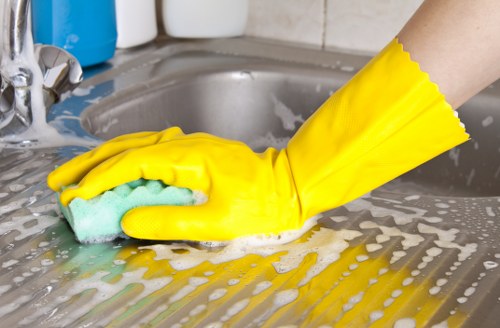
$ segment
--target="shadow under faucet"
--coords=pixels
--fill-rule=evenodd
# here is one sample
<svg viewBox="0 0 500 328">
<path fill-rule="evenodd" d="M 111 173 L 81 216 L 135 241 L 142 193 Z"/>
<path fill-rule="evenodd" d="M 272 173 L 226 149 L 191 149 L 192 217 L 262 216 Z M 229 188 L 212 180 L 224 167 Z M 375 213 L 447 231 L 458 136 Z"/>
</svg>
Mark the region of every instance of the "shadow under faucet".
<svg viewBox="0 0 500 328">
<path fill-rule="evenodd" d="M 31 29 L 31 23 L 30 0 L 3 0 L 4 10 L 3 43 L 2 47 L 3 51 L 0 69 L 1 80 L 0 91 L 0 140 L 16 140 L 11 143 L 31 142 L 28 140 L 19 140 L 14 137 L 27 131 L 35 124 L 46 124 L 46 113 L 53 104 L 59 101 L 64 93 L 70 92 L 79 85 L 83 77 L 83 71 L 77 59 L 67 51 L 51 45 L 34 44 Z"/>
</svg>

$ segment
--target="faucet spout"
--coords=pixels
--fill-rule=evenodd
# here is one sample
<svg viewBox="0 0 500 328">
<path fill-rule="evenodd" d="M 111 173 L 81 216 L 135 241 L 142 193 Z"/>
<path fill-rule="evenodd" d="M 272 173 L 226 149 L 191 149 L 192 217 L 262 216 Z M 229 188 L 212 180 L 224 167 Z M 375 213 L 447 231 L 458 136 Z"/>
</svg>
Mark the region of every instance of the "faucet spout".
<svg viewBox="0 0 500 328">
<path fill-rule="evenodd" d="M 25 37 L 28 27 L 28 23 L 30 20 L 29 12 L 30 2 L 29 0 L 6 0 L 4 3 L 4 26 L 8 27 L 2 30 L 4 42 L 3 47 L 3 56 L 7 55 L 12 60 L 21 55 L 25 45 Z"/>
<path fill-rule="evenodd" d="M 31 23 L 30 0 L 3 0 L 4 14 L 3 41 L 2 47 L 3 53 L 0 68 L 1 83 L 0 88 L 0 140 L 19 135 L 28 130 L 37 122 L 46 123 L 46 112 L 53 104 L 61 99 L 61 95 L 76 88 L 83 79 L 83 71 L 76 58 L 64 50 L 54 46 L 34 44 L 31 29 Z"/>
</svg>

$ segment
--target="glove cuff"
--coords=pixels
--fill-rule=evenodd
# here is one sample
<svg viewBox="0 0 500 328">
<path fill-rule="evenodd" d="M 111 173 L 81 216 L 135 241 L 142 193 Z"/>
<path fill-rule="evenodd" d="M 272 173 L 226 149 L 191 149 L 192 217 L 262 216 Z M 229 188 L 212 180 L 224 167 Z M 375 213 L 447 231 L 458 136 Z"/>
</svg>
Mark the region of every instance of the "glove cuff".
<svg viewBox="0 0 500 328">
<path fill-rule="evenodd" d="M 335 93 L 306 121 L 289 143 L 286 150 L 294 180 L 301 204 L 303 219 L 346 203 L 368 192 L 461 143 L 465 142 L 469 137 L 457 114 L 447 102 L 438 87 L 410 56 L 395 38 L 345 85 Z"/>
</svg>

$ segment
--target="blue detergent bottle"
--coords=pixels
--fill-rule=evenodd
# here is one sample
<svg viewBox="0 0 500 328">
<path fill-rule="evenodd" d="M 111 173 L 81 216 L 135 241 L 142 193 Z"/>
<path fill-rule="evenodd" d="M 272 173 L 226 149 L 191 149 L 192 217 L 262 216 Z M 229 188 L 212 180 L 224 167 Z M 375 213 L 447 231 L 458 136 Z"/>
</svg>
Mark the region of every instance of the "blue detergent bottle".
<svg viewBox="0 0 500 328">
<path fill-rule="evenodd" d="M 116 45 L 117 35 L 115 5 L 115 0 L 32 0 L 32 27 L 34 42 L 38 43 L 55 45 L 66 50 L 75 56 L 83 67 L 95 65 L 106 61 L 114 56 Z"/>
</svg>

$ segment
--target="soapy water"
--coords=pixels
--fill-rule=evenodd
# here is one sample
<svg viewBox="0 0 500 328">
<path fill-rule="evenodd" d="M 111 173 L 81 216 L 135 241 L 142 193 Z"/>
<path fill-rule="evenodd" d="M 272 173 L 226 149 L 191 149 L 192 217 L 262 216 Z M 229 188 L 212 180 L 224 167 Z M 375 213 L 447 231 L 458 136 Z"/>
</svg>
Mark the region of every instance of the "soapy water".
<svg viewBox="0 0 500 328">
<path fill-rule="evenodd" d="M 238 276 L 227 276 L 225 287 L 217 288 L 206 294 L 205 304 L 193 304 L 188 313 L 177 320 L 178 327 L 197 320 L 201 316 L 206 316 L 210 308 L 224 304 L 224 310 L 211 322 L 215 326 L 223 326 L 238 318 L 255 306 L 256 298 L 264 297 L 272 302 L 265 311 L 255 317 L 253 323 L 260 324 L 271 318 L 280 309 L 292 306 L 300 299 L 301 291 L 316 279 L 324 279 L 322 273 L 340 260 L 353 241 L 373 235 L 373 240 L 366 243 L 366 253 L 356 255 L 356 262 L 349 264 L 342 277 L 347 278 L 359 270 L 375 256 L 390 247 L 391 251 L 387 255 L 389 265 L 394 265 L 412 257 L 415 251 L 424 247 L 425 251 L 412 273 L 401 280 L 401 289 L 396 289 L 384 304 L 384 308 L 372 311 L 369 318 L 372 322 L 384 320 L 384 309 L 392 306 L 408 286 L 415 284 L 415 280 L 448 250 L 454 250 L 456 268 L 473 257 L 478 248 L 478 244 L 463 242 L 460 237 L 460 230 L 456 228 L 443 228 L 430 208 L 423 208 L 412 204 L 424 200 L 415 195 L 397 200 L 367 195 L 343 207 L 351 213 L 369 211 L 370 216 L 353 222 L 350 215 L 329 216 L 311 219 L 302 231 L 273 238 L 254 237 L 238 239 L 225 244 L 209 243 L 200 245 L 180 243 L 139 246 L 135 256 L 141 257 L 149 252 L 154 252 L 153 261 L 178 272 L 190 272 L 209 263 L 218 267 L 230 264 L 253 255 L 263 259 L 272 257 L 271 266 L 277 276 L 292 275 L 303 266 L 306 259 L 314 254 L 314 259 L 293 286 L 281 289 L 274 279 L 255 282 L 245 297 L 236 298 L 234 292 L 247 284 Z M 143 290 L 127 301 L 125 307 L 115 309 L 111 315 L 99 318 L 98 323 L 105 325 L 121 315 L 135 304 L 171 287 L 177 280 L 176 275 L 168 275 L 155 278 L 146 276 L 147 268 L 131 269 L 124 270 L 120 279 L 106 279 L 113 273 L 107 270 L 69 280 L 65 289 L 51 297 L 50 302 L 36 305 L 34 311 L 22 320 L 21 324 L 30 325 L 57 308 L 64 308 L 83 294 L 90 293 L 84 304 L 69 312 L 59 312 L 47 319 L 51 326 L 61 327 L 89 317 L 92 310 L 111 300 L 131 286 L 139 286 Z M 202 276 L 193 276 L 173 289 L 159 307 L 153 309 L 140 321 L 145 324 L 160 318 L 180 304 L 200 293 L 220 279 L 220 273 L 205 269 Z M 54 203 L 34 204 L 28 208 L 38 215 L 36 225 L 27 228 L 25 224 L 30 216 L 13 215 L 9 224 L 4 220 L 0 226 L 2 234 L 15 229 L 20 233 L 13 238 L 17 241 L 25 240 L 60 222 L 55 214 L 57 209 Z M 58 258 L 39 258 L 31 270 L 17 273 L 13 278 L 12 284 L 24 284 L 45 268 L 59 266 L 62 261 L 71 261 L 71 256 L 65 253 Z M 7 316 L 36 301 L 29 294 L 22 295 L 13 305 L 6 305 L 0 308 L 0 315 Z M 457 271 L 450 268 L 449 275 L 437 277 L 434 286 L 429 286 L 428 297 L 438 297 L 442 292 L 442 288 L 451 282 Z M 358 292 L 348 298 L 342 306 L 343 314 L 353 310 L 366 298 L 364 293 Z M 29 200 L 26 196 L 3 206 L 4 214 L 11 214 L 21 210 Z M 456 297 L 456 303 L 461 305 L 477 294 L 478 285 L 471 285 Z M 435 210 L 453 210 L 455 203 L 437 199 L 433 204 Z M 1 264 L 4 269 L 16 270 L 22 259 L 7 258 Z M 379 278 L 391 272 L 389 267 L 380 269 L 370 280 L 370 286 L 376 286 Z M 485 272 L 495 270 L 499 256 L 483 261 Z M 130 260 L 126 258 L 110 260 L 113 265 L 127 268 Z M 327 222 L 350 228 L 333 229 L 317 225 L 318 221 Z M 399 326 L 409 325 L 415 322 L 412 317 L 396 321 Z M 0 291 L 7 293 L 12 290 L 10 284 L 0 286 Z M 20 185 L 25 184 L 15 173 L 11 177 Z M 38 242 L 38 247 L 49 247 L 48 242 Z M 53 286 L 59 280 L 55 280 L 46 286 Z"/>
<path fill-rule="evenodd" d="M 156 278 L 151 277 L 144 268 L 134 269 L 129 266 L 130 258 L 113 258 L 108 262 L 124 271 L 120 279 L 107 279 L 113 273 L 107 265 L 102 271 L 76 274 L 68 268 L 63 275 L 73 278 L 66 280 L 60 277 L 42 282 L 43 287 L 54 291 L 40 302 L 30 294 L 20 295 L 15 303 L 0 306 L 0 317 L 13 314 L 28 306 L 36 309 L 22 320 L 23 325 L 31 325 L 55 310 L 55 314 L 47 319 L 51 326 L 64 326 L 80 320 L 90 320 L 89 314 L 96 308 L 119 298 L 119 294 L 135 286 L 144 290 L 128 300 L 123 307 L 114 309 L 112 313 L 96 321 L 106 324 L 132 307 L 170 288 L 169 297 L 143 317 L 142 323 L 159 320 L 176 307 L 197 296 L 217 282 L 221 275 L 213 268 L 174 286 L 183 272 L 193 272 L 209 263 L 216 267 L 227 266 L 253 255 L 261 259 L 274 258 L 269 264 L 276 276 L 291 277 L 307 263 L 302 275 L 292 285 L 280 286 L 273 277 L 253 283 L 245 297 L 237 298 L 234 293 L 250 283 L 239 275 L 224 277 L 224 287 L 215 288 L 206 295 L 205 304 L 194 303 L 188 314 L 178 318 L 177 326 L 187 325 L 217 307 L 225 308 L 211 322 L 216 326 L 223 326 L 244 315 L 262 296 L 271 301 L 266 310 L 255 317 L 253 322 L 258 325 L 273 317 L 280 309 L 291 307 L 301 298 L 304 290 L 318 279 L 326 279 L 324 273 L 337 264 L 357 240 L 363 240 L 365 252 L 356 256 L 343 273 L 342 280 L 370 265 L 372 258 L 387 257 L 388 265 L 370 278 L 370 286 L 377 286 L 379 278 L 391 272 L 391 266 L 405 265 L 419 250 L 423 250 L 407 276 L 402 279 L 400 289 L 396 289 L 384 302 L 384 307 L 370 312 L 368 319 L 374 322 L 385 319 L 384 310 L 394 305 L 408 287 L 416 284 L 445 255 L 455 261 L 443 274 L 431 278 L 433 282 L 426 291 L 429 297 L 442 297 L 444 288 L 459 279 L 459 268 L 478 253 L 481 243 L 462 239 L 463 229 L 444 225 L 442 215 L 451 215 L 462 210 L 453 199 L 436 199 L 429 203 L 429 198 L 418 195 L 405 195 L 391 198 L 372 193 L 345 205 L 342 214 L 310 219 L 301 231 L 275 236 L 257 236 L 239 239 L 228 243 L 183 243 L 144 245 L 137 247 L 136 257 L 140 258 L 153 251 L 153 262 L 162 264 L 167 273 Z M 51 167 L 53 161 L 37 158 L 35 152 L 19 154 L 19 160 L 30 161 L 30 165 L 21 166 L 2 177 L 0 217 L 0 235 L 9 236 L 16 246 L 42 236 L 44 231 L 63 225 L 54 199 L 47 203 L 48 193 L 38 188 L 27 190 L 34 184 L 41 184 L 49 169 L 45 168 L 33 175 L 25 176 L 32 168 Z M 38 257 L 32 253 L 25 258 L 5 256 L 0 264 L 2 269 L 12 273 L 10 282 L 0 284 L 0 294 L 9 295 L 16 287 L 28 285 L 48 269 L 54 270 L 74 258 L 67 250 L 58 249 L 57 257 Z M 454 297 L 457 306 L 466 304 L 477 295 L 483 277 L 496 272 L 500 255 L 480 261 L 484 269 L 483 276 Z M 355 310 L 366 298 L 365 294 L 358 292 L 346 299 L 342 307 L 343 314 Z M 483 207 L 485 215 L 493 220 L 498 216 L 500 200 Z M 47 241 L 36 242 L 35 248 L 48 249 L 55 246 Z M 84 304 L 69 312 L 60 311 L 73 303 Z M 397 321 L 399 325 L 415 323 L 413 317 Z M 477 203 L 466 203 L 469 209 L 480 207 Z M 117 244 L 108 244 L 104 249 L 108 252 Z M 487 226 L 491 235 L 496 234 L 488 224 L 476 222 Z M 65 281 L 64 289 L 57 291 L 61 281 Z M 83 303 L 77 299 L 89 294 Z M 28 260 L 31 266 L 21 270 Z M 495 239 L 485 236 L 485 241 Z M 204 202 L 201 194 L 198 202 Z"/>
</svg>

